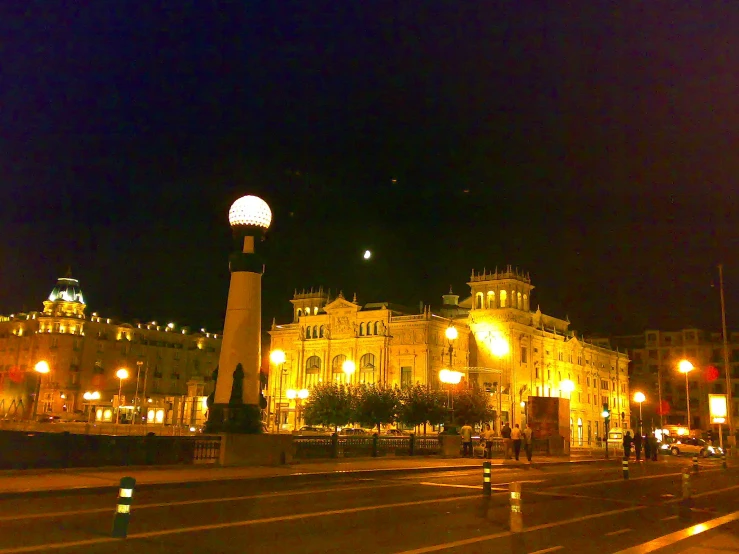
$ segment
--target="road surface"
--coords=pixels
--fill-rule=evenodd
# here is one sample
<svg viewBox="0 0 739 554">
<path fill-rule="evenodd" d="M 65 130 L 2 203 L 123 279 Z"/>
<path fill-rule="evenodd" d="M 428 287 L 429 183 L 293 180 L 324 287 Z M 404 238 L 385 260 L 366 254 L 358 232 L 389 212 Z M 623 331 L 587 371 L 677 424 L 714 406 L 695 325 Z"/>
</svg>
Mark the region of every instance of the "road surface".
<svg viewBox="0 0 739 554">
<path fill-rule="evenodd" d="M 110 534 L 116 495 L 68 492 L 0 499 L 0 554 L 35 552 L 134 553 L 138 554 L 181 553 L 404 553 L 444 552 L 448 553 L 563 552 L 608 554 L 739 510 L 739 469 L 721 470 L 719 461 L 703 460 L 700 473 L 692 479 L 694 509 L 680 515 L 681 471 L 691 460 L 668 458 L 661 462 L 631 463 L 630 480 L 623 481 L 620 462 L 493 469 L 493 494 L 487 499 L 482 496 L 482 470 L 423 473 L 404 472 L 375 478 L 349 476 L 272 479 L 145 488 L 135 492 L 127 540 L 111 538 Z M 524 532 L 513 534 L 508 531 L 509 505 L 508 483 L 522 480 Z"/>
</svg>

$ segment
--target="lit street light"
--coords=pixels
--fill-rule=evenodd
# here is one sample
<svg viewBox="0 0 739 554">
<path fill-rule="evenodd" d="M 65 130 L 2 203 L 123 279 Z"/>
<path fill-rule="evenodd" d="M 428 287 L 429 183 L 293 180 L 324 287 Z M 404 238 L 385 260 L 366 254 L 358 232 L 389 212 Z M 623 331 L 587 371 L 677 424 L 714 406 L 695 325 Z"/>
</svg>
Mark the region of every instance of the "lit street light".
<svg viewBox="0 0 739 554">
<path fill-rule="evenodd" d="M 119 385 L 118 400 L 116 414 L 116 427 L 119 422 L 121 403 L 122 385 L 122 381 L 128 378 L 129 374 L 128 370 L 124 368 L 119 368 L 116 373 L 116 377 L 119 378 Z"/>
<path fill-rule="evenodd" d="M 281 366 L 280 370 L 279 389 L 279 393 L 277 401 L 275 418 L 276 416 L 276 424 L 275 426 L 278 433 L 280 431 L 281 423 L 281 416 L 282 394 L 283 383 L 285 372 L 284 364 L 286 360 L 286 355 L 284 351 L 279 349 L 277 349 L 270 352 L 270 362 L 276 366 Z"/>
<path fill-rule="evenodd" d="M 453 426 L 454 418 L 453 389 L 451 387 L 460 383 L 463 376 L 463 372 L 454 371 L 446 369 L 442 369 L 439 373 L 439 378 L 440 382 L 450 385 L 447 390 L 448 394 L 448 406 L 450 413 L 451 420 L 450 422 Z"/>
<path fill-rule="evenodd" d="M 690 417 L 689 385 L 688 377 L 688 373 L 694 369 L 693 365 L 690 361 L 686 360 L 681 360 L 678 365 L 678 368 L 680 372 L 685 374 L 686 386 L 687 417 L 687 423 L 688 433 L 690 433 L 691 426 Z"/>
<path fill-rule="evenodd" d="M 47 362 L 42 360 L 37 363 L 34 368 L 34 371 L 38 373 L 36 393 L 35 398 L 33 411 L 32 418 L 34 421 L 36 420 L 38 404 L 40 399 L 40 393 L 41 381 L 42 375 L 50 373 L 50 368 Z"/>
<path fill-rule="evenodd" d="M 295 419 L 294 430 L 297 430 L 298 424 L 300 407 L 301 401 L 307 399 L 310 394 L 309 390 L 305 389 L 296 390 L 294 389 L 288 389 L 286 393 L 287 398 L 296 401 Z"/>
<path fill-rule="evenodd" d="M 354 362 L 350 360 L 345 360 L 342 365 L 342 369 L 345 374 L 347 378 L 347 382 L 350 382 L 352 376 L 356 370 L 356 366 Z"/>
<path fill-rule="evenodd" d="M 643 435 L 643 429 L 642 408 L 642 404 L 646 399 L 645 395 L 641 392 L 636 392 L 634 395 L 634 401 L 639 404 L 639 429 L 640 435 Z"/>
<path fill-rule="evenodd" d="M 83 398 L 88 404 L 88 424 L 92 422 L 89 420 L 92 419 L 92 415 L 94 412 L 94 406 L 91 401 L 98 400 L 102 397 L 101 396 L 100 392 L 96 391 L 92 392 L 88 391 L 83 394 Z"/>
</svg>

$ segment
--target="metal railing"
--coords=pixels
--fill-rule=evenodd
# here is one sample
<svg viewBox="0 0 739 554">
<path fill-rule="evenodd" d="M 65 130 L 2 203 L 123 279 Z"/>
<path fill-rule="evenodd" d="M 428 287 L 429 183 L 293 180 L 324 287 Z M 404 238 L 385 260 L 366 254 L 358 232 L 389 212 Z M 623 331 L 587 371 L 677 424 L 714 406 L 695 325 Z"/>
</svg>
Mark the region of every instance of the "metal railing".
<svg viewBox="0 0 739 554">
<path fill-rule="evenodd" d="M 389 436 L 377 435 L 355 436 L 340 436 L 335 434 L 329 435 L 306 437 L 294 437 L 295 459 L 336 458 L 401 456 L 428 455 L 439 455 L 440 448 L 438 436 Z"/>
</svg>

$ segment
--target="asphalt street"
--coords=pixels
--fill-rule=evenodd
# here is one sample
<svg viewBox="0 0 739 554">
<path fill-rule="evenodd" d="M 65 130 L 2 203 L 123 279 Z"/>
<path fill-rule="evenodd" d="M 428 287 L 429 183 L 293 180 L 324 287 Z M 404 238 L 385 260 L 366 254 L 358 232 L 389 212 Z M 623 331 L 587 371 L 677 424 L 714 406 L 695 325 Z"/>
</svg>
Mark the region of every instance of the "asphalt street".
<svg viewBox="0 0 739 554">
<path fill-rule="evenodd" d="M 201 553 L 331 552 L 420 554 L 424 552 L 575 552 L 608 554 L 739 510 L 739 467 L 722 470 L 717 460 L 701 461 L 701 471 L 690 480 L 693 493 L 692 511 L 680 510 L 682 470 L 691 460 L 668 458 L 659 462 L 631 463 L 630 479 L 623 480 L 620 462 L 501 468 L 492 470 L 493 493 L 488 499 L 482 496 L 482 469 L 425 473 L 403 472 L 383 477 L 324 476 L 305 479 L 290 478 L 191 484 L 178 487 L 148 487 L 134 493 L 128 539 L 114 539 L 110 536 L 116 495 L 72 492 L 0 499 L 0 554 L 25 552 L 146 553 L 196 552 Z M 509 533 L 509 482 L 522 481 L 524 533 Z"/>
</svg>

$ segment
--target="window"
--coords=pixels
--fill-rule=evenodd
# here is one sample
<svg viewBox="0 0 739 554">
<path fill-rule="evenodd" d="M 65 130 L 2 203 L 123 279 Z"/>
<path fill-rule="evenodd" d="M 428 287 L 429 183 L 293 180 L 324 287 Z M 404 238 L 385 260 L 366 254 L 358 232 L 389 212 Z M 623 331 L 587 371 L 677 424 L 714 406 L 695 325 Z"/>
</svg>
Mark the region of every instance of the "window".
<svg viewBox="0 0 739 554">
<path fill-rule="evenodd" d="M 483 294 L 480 292 L 476 294 L 476 309 L 482 309 L 483 305 Z"/>
<path fill-rule="evenodd" d="M 658 359 L 658 351 L 654 349 L 652 349 L 648 351 L 648 357 L 651 359 Z"/>
<path fill-rule="evenodd" d="M 656 334 L 654 333 L 649 333 L 647 336 L 647 340 L 648 342 L 652 342 L 656 341 Z"/>
<path fill-rule="evenodd" d="M 490 309 L 494 309 L 495 307 L 495 294 L 492 290 L 487 293 L 487 308 Z"/>
<path fill-rule="evenodd" d="M 563 361 L 563 352 L 559 352 L 558 355 L 558 359 L 559 361 Z"/>
<path fill-rule="evenodd" d="M 625 394 L 626 392 L 626 386 L 625 384 L 621 384 L 621 392 Z"/>
<path fill-rule="evenodd" d="M 365 334 L 365 323 L 360 323 L 359 330 L 359 336 L 364 336 Z"/>
<path fill-rule="evenodd" d="M 51 338 L 50 348 L 54 349 L 57 348 L 58 348 L 58 337 L 54 336 Z"/>
<path fill-rule="evenodd" d="M 305 312 L 305 314 L 306 316 L 311 315 L 311 309 L 310 307 L 306 307 Z"/>
<path fill-rule="evenodd" d="M 536 367 L 535 372 L 535 378 L 537 379 L 541 378 L 540 377 L 539 367 Z"/>
<path fill-rule="evenodd" d="M 305 330 L 305 339 L 310 339 L 311 337 L 311 329 L 310 327 L 306 327 Z"/>
<path fill-rule="evenodd" d="M 587 386 L 590 387 L 590 379 L 588 376 L 587 381 Z"/>
<path fill-rule="evenodd" d="M 347 356 L 342 354 L 334 357 L 332 363 L 332 372 L 334 380 L 338 382 L 342 382 L 344 380 L 343 365 L 347 360 Z"/>
<path fill-rule="evenodd" d="M 412 375 L 412 367 L 408 366 L 402 366 L 401 369 L 401 387 L 403 388 L 412 386 L 413 382 Z"/>
<path fill-rule="evenodd" d="M 522 308 L 522 296 L 520 292 L 518 293 L 517 294 L 517 307 L 520 311 Z"/>
<path fill-rule="evenodd" d="M 318 384 L 320 380 L 320 375 L 321 361 L 318 356 L 310 356 L 306 361 L 305 382 L 306 388 L 311 388 Z"/>
<path fill-rule="evenodd" d="M 665 336 L 664 339 L 664 343 L 669 345 L 670 344 L 672 343 L 672 337 L 670 336 Z"/>
<path fill-rule="evenodd" d="M 608 397 L 606 396 L 602 396 L 601 399 L 601 403 L 604 405 L 608 405 Z"/>
<path fill-rule="evenodd" d="M 374 354 L 368 353 L 363 355 L 360 359 L 360 371 L 374 371 L 376 366 L 376 358 Z"/>
<path fill-rule="evenodd" d="M 324 324 L 323 326 L 322 324 L 319 329 L 319 338 L 324 338 L 325 328 Z"/>
<path fill-rule="evenodd" d="M 500 299 L 500 305 L 501 309 L 506 307 L 507 299 L 507 291 L 503 290 L 502 290 L 499 295 Z"/>
<path fill-rule="evenodd" d="M 695 338 L 695 333 L 693 332 L 687 332 L 685 336 L 687 341 L 693 341 Z"/>
<path fill-rule="evenodd" d="M 578 356 L 577 359 L 577 364 L 582 366 L 583 365 L 582 361 L 582 357 L 580 356 Z"/>
<path fill-rule="evenodd" d="M 318 326 L 314 326 L 313 328 L 312 335 L 314 339 L 318 338 Z"/>
<path fill-rule="evenodd" d="M 601 389 L 604 390 L 608 390 L 608 381 L 602 379 L 601 382 Z"/>
<path fill-rule="evenodd" d="M 374 325 L 374 335 L 378 335 L 379 326 L 379 322 L 375 322 Z"/>
<path fill-rule="evenodd" d="M 527 356 L 527 347 L 521 347 L 521 363 L 524 364 L 528 363 Z"/>
<path fill-rule="evenodd" d="M 302 311 L 303 310 L 299 309 L 297 311 L 297 316 L 298 318 L 302 317 L 303 313 L 302 315 Z"/>
</svg>

